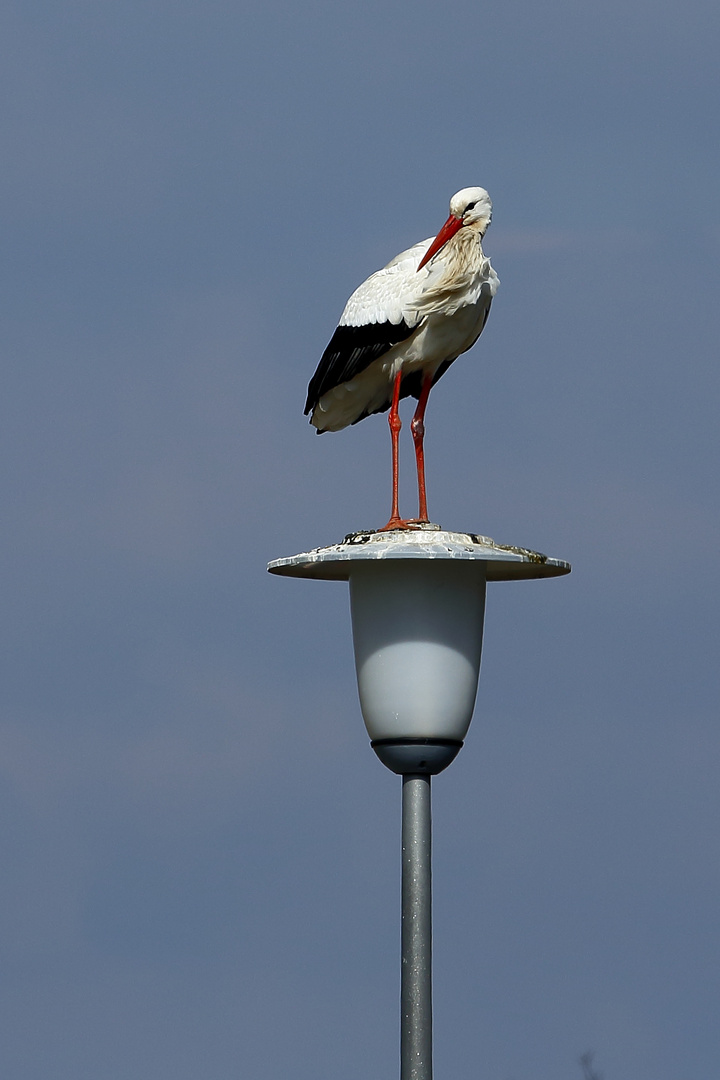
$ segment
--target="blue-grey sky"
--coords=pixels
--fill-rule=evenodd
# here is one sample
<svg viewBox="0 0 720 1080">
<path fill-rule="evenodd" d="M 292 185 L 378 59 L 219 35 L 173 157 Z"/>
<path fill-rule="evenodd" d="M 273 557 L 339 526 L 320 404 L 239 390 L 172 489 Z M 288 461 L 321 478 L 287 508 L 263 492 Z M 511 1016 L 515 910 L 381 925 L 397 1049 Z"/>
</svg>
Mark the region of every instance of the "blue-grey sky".
<svg viewBox="0 0 720 1080">
<path fill-rule="evenodd" d="M 351 290 L 399 250 L 439 229 L 455 189 L 480 183 L 492 193 L 496 215 L 485 245 L 503 282 L 482 340 L 443 380 L 429 401 L 427 446 L 430 511 L 434 520 L 571 560 L 574 574 L 563 580 L 490 586 L 479 702 L 464 752 L 435 783 L 436 1074 L 504 1080 L 579 1080 L 578 1055 L 592 1048 L 606 1080 L 682 1080 L 713 1076 L 720 1060 L 720 727 L 718 723 L 718 249 L 720 8 L 710 0 L 665 0 L 343 3 L 7 0 L 0 17 L 2 175 L 2 622 L 0 973 L 3 1025 L 0 1073 L 9 1080 L 373 1080 L 397 1075 L 399 955 L 399 782 L 373 758 L 356 703 L 345 585 L 273 580 L 265 562 L 383 523 L 389 512 L 389 446 L 384 416 L 318 440 L 301 414 L 306 385 Z"/>
</svg>

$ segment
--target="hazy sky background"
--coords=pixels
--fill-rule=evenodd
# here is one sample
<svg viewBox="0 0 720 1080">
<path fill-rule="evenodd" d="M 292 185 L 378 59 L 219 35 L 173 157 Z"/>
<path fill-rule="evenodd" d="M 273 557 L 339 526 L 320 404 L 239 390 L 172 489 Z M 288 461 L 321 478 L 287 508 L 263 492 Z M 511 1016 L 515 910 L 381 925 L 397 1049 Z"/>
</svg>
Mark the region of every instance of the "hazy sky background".
<svg viewBox="0 0 720 1080">
<path fill-rule="evenodd" d="M 0 1073 L 8 1080 L 381 1080 L 398 1074 L 400 782 L 374 759 L 357 707 L 345 585 L 271 579 L 265 562 L 383 523 L 389 514 L 389 445 L 385 416 L 318 439 L 301 414 L 307 382 L 352 288 L 401 249 L 439 229 L 452 193 L 467 184 L 488 187 L 496 212 L 485 246 L 503 282 L 482 340 L 442 381 L 429 402 L 427 448 L 430 515 L 438 522 L 571 560 L 574 573 L 563 580 L 490 586 L 479 703 L 465 750 L 434 786 L 435 850 L 436 1076 L 496 1080 L 579 1080 L 578 1055 L 591 1048 L 606 1080 L 702 1080 L 720 1068 L 720 726 L 718 722 L 718 438 L 720 10 L 715 0 L 364 2 L 359 4 L 6 0 L 0 15 L 2 171 L 2 653 L 0 947 Z M 413 509 L 408 429 L 404 430 L 404 504 Z"/>
</svg>

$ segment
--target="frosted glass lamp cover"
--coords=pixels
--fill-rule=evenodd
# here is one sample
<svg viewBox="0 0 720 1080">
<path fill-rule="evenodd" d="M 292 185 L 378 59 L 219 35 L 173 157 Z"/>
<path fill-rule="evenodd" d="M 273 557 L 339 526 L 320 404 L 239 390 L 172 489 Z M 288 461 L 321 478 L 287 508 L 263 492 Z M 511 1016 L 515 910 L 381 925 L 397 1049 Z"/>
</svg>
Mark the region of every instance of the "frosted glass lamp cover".
<svg viewBox="0 0 720 1080">
<path fill-rule="evenodd" d="M 456 745 L 450 759 L 457 753 L 468 730 L 474 708 L 480 666 L 486 586 L 485 563 L 478 561 L 422 559 L 418 560 L 374 560 L 356 564 L 350 572 L 351 612 L 359 696 L 366 728 L 377 752 L 377 743 L 434 740 Z"/>
</svg>

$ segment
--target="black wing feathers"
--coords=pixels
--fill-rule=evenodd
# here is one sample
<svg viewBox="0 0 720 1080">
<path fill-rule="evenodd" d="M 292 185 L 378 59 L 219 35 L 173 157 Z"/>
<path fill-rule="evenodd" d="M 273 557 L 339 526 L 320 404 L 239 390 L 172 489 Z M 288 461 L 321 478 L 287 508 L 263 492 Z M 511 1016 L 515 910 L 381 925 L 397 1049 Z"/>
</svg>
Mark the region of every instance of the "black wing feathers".
<svg viewBox="0 0 720 1080">
<path fill-rule="evenodd" d="M 386 352 L 394 345 L 408 338 L 417 327 L 410 327 L 404 320 L 399 323 L 370 323 L 360 326 L 339 325 L 329 343 L 309 384 L 307 399 L 304 411 L 306 415 L 313 410 L 322 396 L 331 389 L 353 378 Z"/>
</svg>

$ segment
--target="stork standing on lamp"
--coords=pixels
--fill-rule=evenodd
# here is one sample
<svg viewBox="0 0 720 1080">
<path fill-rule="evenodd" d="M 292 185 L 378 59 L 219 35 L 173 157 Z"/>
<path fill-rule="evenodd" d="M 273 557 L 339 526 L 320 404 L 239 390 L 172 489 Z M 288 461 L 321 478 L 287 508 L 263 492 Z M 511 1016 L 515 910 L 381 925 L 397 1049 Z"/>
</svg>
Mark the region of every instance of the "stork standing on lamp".
<svg viewBox="0 0 720 1080">
<path fill-rule="evenodd" d="M 430 389 L 459 355 L 471 348 L 483 330 L 500 280 L 482 251 L 482 239 L 492 218 L 492 203 L 486 190 L 480 187 L 466 187 L 450 199 L 450 215 L 435 239 L 428 238 L 396 256 L 389 264 L 369 277 L 349 298 L 337 328 L 309 384 L 305 411 L 318 434 L 342 429 L 374 413 L 388 410 L 392 444 L 392 512 L 384 530 L 411 528 L 428 521 L 424 465 L 424 416 Z M 398 409 L 400 398 L 413 396 L 419 401 L 411 425 L 415 448 L 419 498 L 418 519 L 401 520 L 398 505 L 398 447 L 401 424 Z"/>
</svg>

